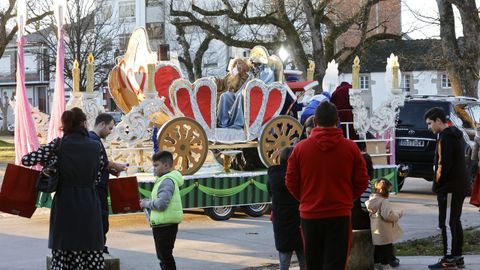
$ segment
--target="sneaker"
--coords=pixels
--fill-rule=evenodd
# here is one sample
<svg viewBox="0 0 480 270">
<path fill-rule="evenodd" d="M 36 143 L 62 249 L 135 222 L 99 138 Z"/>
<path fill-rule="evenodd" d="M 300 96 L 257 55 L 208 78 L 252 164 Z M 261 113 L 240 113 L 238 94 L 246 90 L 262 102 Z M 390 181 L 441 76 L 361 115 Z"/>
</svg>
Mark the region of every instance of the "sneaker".
<svg viewBox="0 0 480 270">
<path fill-rule="evenodd" d="M 455 257 L 454 258 L 455 263 L 457 267 L 458 268 L 465 268 L 465 266 L 464 257 L 462 256 L 457 256 Z"/>
<path fill-rule="evenodd" d="M 431 270 L 443 270 L 447 269 L 448 270 L 454 270 L 458 269 L 456 265 L 455 261 L 452 257 L 452 259 L 445 258 L 441 258 L 436 264 L 429 265 L 428 268 Z"/>
<path fill-rule="evenodd" d="M 398 267 L 400 265 L 400 261 L 397 257 L 393 257 L 395 258 L 388 264 L 392 267 Z"/>
</svg>

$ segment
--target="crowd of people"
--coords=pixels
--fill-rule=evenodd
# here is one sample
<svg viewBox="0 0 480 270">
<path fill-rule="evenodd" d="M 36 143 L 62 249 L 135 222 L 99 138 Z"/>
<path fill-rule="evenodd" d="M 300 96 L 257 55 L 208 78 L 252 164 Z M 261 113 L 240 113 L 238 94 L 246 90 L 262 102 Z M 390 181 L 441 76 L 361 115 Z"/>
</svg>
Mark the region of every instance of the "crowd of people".
<svg viewBox="0 0 480 270">
<path fill-rule="evenodd" d="M 370 185 L 374 178 L 372 161 L 365 148 L 365 143 L 352 141 L 346 131 L 339 127 L 340 120 L 350 122 L 349 102 L 342 103 L 341 111 L 326 95 L 317 99 L 313 114 L 305 118 L 305 137 L 293 146 L 282 149 L 279 155 L 278 165 L 268 168 L 268 190 L 272 198 L 272 218 L 275 246 L 279 253 L 280 270 L 289 269 L 293 253 L 295 253 L 301 269 L 346 269 L 352 236 L 352 230 L 371 230 L 373 248 L 375 269 L 388 269 L 399 266 L 400 260 L 395 256 L 393 243 L 401 238 L 402 232 L 398 222 L 403 214 L 388 199 L 393 184 L 381 176 Z M 126 169 L 128 165 L 110 161 L 101 140 L 110 134 L 114 126 L 114 119 L 108 114 L 99 114 L 92 131 L 87 131 L 87 117 L 79 107 L 64 112 L 61 119 L 64 136 L 56 139 L 23 157 L 22 162 L 25 166 L 58 164 L 59 180 L 51 208 L 49 239 L 48 245 L 52 252 L 52 269 L 104 269 L 104 253 L 109 253 L 106 243 L 108 229 L 108 181 L 110 174 L 117 175 Z M 444 111 L 440 108 L 434 108 L 426 112 L 424 117 L 429 130 L 438 135 L 435 163 L 433 190 L 437 195 L 439 211 L 439 227 L 442 231 L 444 255 L 437 263 L 430 265 L 429 269 L 454 269 L 465 265 L 462 255 L 463 231 L 460 219 L 467 186 L 465 180 L 462 133 L 455 126 L 449 126 Z M 179 224 L 184 216 L 179 189 L 183 184 L 183 176 L 173 167 L 173 154 L 167 151 L 159 151 L 152 156 L 155 180 L 150 198 L 143 199 L 138 204 L 147 211 L 161 270 L 176 269 L 173 251 Z M 333 93 L 331 100 L 341 100 L 348 85 L 342 84 L 339 94 Z M 237 72 L 243 72 L 241 63 L 236 63 Z"/>
</svg>

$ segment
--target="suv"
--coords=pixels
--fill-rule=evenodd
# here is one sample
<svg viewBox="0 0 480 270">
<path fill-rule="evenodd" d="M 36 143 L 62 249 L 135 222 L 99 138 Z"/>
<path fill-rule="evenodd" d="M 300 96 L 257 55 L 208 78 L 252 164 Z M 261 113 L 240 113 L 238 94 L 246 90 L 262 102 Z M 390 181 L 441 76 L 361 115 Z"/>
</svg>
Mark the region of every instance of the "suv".
<svg viewBox="0 0 480 270">
<path fill-rule="evenodd" d="M 447 115 L 448 125 L 454 125 L 464 133 L 466 169 L 468 180 L 471 184 L 476 166 L 476 162 L 471 162 L 470 158 L 475 134 L 475 125 L 480 119 L 480 103 L 477 99 L 466 97 L 432 95 L 417 95 L 407 97 L 404 106 L 400 108 L 399 118 L 396 126 L 395 139 L 395 154 L 396 162 L 400 167 L 398 181 L 398 185 L 399 191 L 402 187 L 406 176 L 425 178 L 428 182 L 433 180 L 433 164 L 436 141 L 436 136 L 428 129 L 424 119 L 425 112 L 431 108 L 435 107 L 439 107 L 443 108 Z"/>
</svg>

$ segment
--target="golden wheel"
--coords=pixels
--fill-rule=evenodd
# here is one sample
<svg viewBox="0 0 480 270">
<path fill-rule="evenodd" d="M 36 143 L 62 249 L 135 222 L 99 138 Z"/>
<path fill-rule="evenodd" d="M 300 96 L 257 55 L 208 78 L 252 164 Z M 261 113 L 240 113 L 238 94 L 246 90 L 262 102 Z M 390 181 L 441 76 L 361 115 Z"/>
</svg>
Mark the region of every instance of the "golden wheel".
<svg viewBox="0 0 480 270">
<path fill-rule="evenodd" d="M 265 166 L 269 167 L 273 165 L 278 164 L 277 159 L 280 152 L 284 147 L 292 146 L 298 138 L 300 138 L 302 131 L 302 125 L 297 120 L 290 116 L 282 115 L 271 120 L 263 127 L 258 144 L 258 152 L 261 159 Z"/>
<path fill-rule="evenodd" d="M 158 139 L 159 148 L 162 150 L 166 150 L 172 152 L 174 161 L 173 163 L 176 170 L 182 173 L 182 175 L 189 175 L 193 174 L 199 170 L 203 164 L 207 156 L 208 148 L 208 142 L 206 134 L 203 128 L 193 119 L 185 117 L 179 117 L 171 120 L 164 124 L 159 131 L 157 139 Z"/>
</svg>

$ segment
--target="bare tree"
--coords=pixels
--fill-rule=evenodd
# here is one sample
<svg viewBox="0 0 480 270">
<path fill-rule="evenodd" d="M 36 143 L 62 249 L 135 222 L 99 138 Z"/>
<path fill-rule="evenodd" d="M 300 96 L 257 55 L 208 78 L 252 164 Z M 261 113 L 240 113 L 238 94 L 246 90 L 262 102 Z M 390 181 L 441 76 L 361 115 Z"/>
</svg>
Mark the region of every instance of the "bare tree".
<svg viewBox="0 0 480 270">
<path fill-rule="evenodd" d="M 480 20 L 475 0 L 437 0 L 440 20 L 440 34 L 443 54 L 448 75 L 455 95 L 461 95 L 474 97 L 478 97 L 478 87 L 480 64 Z M 454 5 L 458 9 L 463 29 L 463 37 L 457 39 L 455 29 L 455 19 L 453 9 Z"/>
<path fill-rule="evenodd" d="M 205 52 L 208 50 L 210 43 L 213 39 L 212 35 L 208 34 L 203 34 L 204 37 L 197 49 L 192 60 L 192 50 L 191 46 L 192 40 L 188 41 L 185 27 L 186 28 L 198 28 L 193 26 L 184 26 L 176 20 L 171 23 L 175 26 L 177 35 L 177 41 L 182 49 L 182 54 L 178 58 L 179 62 L 184 66 L 187 72 L 189 80 L 192 82 L 197 79 L 202 77 L 202 64 Z"/>
<path fill-rule="evenodd" d="M 18 27 L 15 22 L 16 14 L 16 0 L 8 0 L 8 5 L 3 10 L 0 6 L 0 56 L 1 58 L 7 46 L 13 39 L 18 31 Z M 48 16 L 53 14 L 53 11 L 46 10 L 40 14 L 36 14 L 29 8 L 29 17 L 27 21 L 27 25 L 38 22 Z M 30 6 L 33 1 L 29 1 L 27 5 Z M 34 16 L 31 16 L 32 12 Z M 11 27 L 9 30 L 9 26 Z"/>
<path fill-rule="evenodd" d="M 77 1 L 67 1 L 67 9 L 66 24 L 64 25 L 65 37 L 65 66 L 64 70 L 65 82 L 69 87 L 72 87 L 72 71 L 74 60 L 77 59 L 80 65 L 80 91 L 85 91 L 86 85 L 86 66 L 88 54 L 92 53 L 95 59 L 95 79 L 94 90 L 103 86 L 107 80 L 109 72 L 114 63 L 113 58 L 113 42 L 118 35 L 120 27 L 109 20 L 112 16 L 112 9 L 107 0 L 77 0 Z M 37 32 L 44 37 L 49 53 L 44 57 L 49 57 L 50 70 L 54 70 L 56 61 L 57 43 L 58 39 L 57 34 L 58 30 L 53 16 L 49 16 L 43 24 L 37 27 L 45 30 Z M 53 0 L 48 0 L 38 4 L 41 9 L 50 9 L 53 3 Z"/>
<path fill-rule="evenodd" d="M 229 46 L 248 48 L 261 44 L 271 51 L 276 51 L 282 44 L 290 51 L 294 65 L 306 74 L 310 59 L 315 62 L 315 79 L 319 81 L 324 77 L 327 62 L 334 59 L 342 65 L 348 62 L 361 49 L 381 39 L 399 38 L 399 36 L 387 32 L 383 22 L 373 26 L 369 23 L 371 9 L 374 5 L 387 0 L 367 0 L 359 2 L 350 16 L 345 16 L 335 8 L 339 1 L 333 0 L 314 1 L 306 0 L 283 0 L 261 1 L 237 0 L 221 0 L 222 6 L 217 8 L 202 7 L 193 2 L 188 9 L 176 7 L 172 0 L 170 14 L 181 19 L 177 25 L 185 26 L 197 26 L 212 35 L 214 39 L 220 40 Z M 340 50 L 336 50 L 336 41 L 350 29 L 356 29 L 360 34 L 359 42 L 353 46 L 345 46 Z M 219 18 L 226 27 L 220 27 L 209 22 L 209 18 Z M 377 30 L 382 27 L 381 31 Z"/>
</svg>

